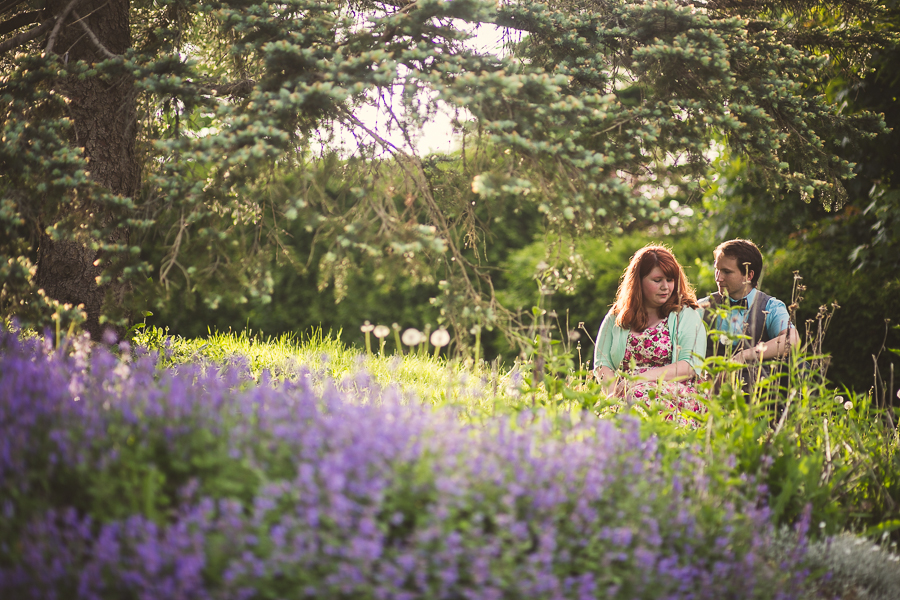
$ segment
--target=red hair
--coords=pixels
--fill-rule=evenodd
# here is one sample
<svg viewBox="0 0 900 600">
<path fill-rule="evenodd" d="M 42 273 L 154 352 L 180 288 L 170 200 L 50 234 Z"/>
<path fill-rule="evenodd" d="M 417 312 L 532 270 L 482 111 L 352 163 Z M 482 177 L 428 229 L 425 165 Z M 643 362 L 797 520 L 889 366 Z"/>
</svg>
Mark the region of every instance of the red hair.
<svg viewBox="0 0 900 600">
<path fill-rule="evenodd" d="M 665 303 L 658 308 L 658 316 L 665 319 L 673 311 L 678 312 L 685 306 L 698 308 L 695 291 L 688 281 L 683 269 L 669 249 L 660 245 L 651 244 L 637 251 L 633 256 L 621 279 L 612 311 L 617 315 L 616 324 L 623 329 L 641 331 L 647 328 L 650 318 L 644 307 L 642 281 L 657 265 L 666 277 L 674 280 L 674 290 Z"/>
</svg>

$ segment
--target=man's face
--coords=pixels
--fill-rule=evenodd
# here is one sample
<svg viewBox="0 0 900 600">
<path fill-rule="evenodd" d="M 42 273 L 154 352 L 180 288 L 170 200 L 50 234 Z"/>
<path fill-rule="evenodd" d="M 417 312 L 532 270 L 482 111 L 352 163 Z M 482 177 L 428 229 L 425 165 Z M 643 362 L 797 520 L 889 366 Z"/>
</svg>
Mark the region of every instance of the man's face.
<svg viewBox="0 0 900 600">
<path fill-rule="evenodd" d="M 720 254 L 715 261 L 715 279 L 719 293 L 726 294 L 735 300 L 740 299 L 747 295 L 752 289 L 751 281 L 754 274 L 752 270 L 745 274 L 744 271 L 749 267 L 745 266 L 738 266 L 736 258 Z"/>
</svg>

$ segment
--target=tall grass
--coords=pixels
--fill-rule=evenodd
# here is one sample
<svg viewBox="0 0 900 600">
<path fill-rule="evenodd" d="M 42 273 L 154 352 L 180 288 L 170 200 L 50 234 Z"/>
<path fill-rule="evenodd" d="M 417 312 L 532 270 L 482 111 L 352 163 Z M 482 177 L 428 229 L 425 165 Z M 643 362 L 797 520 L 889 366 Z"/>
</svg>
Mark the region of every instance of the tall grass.
<svg viewBox="0 0 900 600">
<path fill-rule="evenodd" d="M 456 359 L 445 359 L 417 349 L 403 355 L 364 352 L 341 343 L 337 336 L 330 336 L 317 329 L 304 336 L 288 334 L 275 338 L 254 336 L 251 331 L 235 332 L 211 332 L 206 338 L 188 339 L 178 336 L 168 336 L 163 329 L 152 327 L 135 335 L 133 340 L 136 345 L 161 354 L 161 366 L 176 368 L 180 365 L 203 365 L 207 368 L 218 368 L 222 365 L 236 363 L 246 366 L 250 377 L 257 379 L 264 374 L 276 380 L 296 381 L 300 377 L 309 378 L 314 385 L 326 380 L 335 380 L 352 387 L 355 377 L 372 378 L 382 387 L 396 386 L 410 399 L 427 405 L 452 407 L 467 419 L 478 420 L 485 416 L 519 407 L 521 377 L 518 370 L 500 370 L 497 364 L 489 365 Z"/>
</svg>

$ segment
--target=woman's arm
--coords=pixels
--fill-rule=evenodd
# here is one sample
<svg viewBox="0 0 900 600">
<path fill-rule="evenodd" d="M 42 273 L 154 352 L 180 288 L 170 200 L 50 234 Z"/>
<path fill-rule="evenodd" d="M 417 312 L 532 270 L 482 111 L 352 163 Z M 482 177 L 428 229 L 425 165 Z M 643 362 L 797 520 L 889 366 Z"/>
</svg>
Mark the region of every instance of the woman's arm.
<svg viewBox="0 0 900 600">
<path fill-rule="evenodd" d="M 707 342 L 707 334 L 706 327 L 699 310 L 688 307 L 684 307 L 676 316 L 677 320 L 674 335 L 673 362 L 686 362 L 696 374 L 700 374 L 706 354 Z"/>
<path fill-rule="evenodd" d="M 594 371 L 595 378 L 603 387 L 604 392 L 609 395 L 615 394 L 617 381 L 616 370 L 617 366 L 613 355 L 614 334 L 616 328 L 614 315 L 610 312 L 605 317 L 599 329 L 595 345 L 594 362 L 595 366 Z"/>
</svg>

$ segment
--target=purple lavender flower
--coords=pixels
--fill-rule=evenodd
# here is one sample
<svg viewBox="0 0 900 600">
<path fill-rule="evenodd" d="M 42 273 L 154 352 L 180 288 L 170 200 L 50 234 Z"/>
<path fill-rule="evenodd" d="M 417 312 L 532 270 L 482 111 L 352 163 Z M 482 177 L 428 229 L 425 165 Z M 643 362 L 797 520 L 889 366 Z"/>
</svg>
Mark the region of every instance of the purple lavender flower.
<svg viewBox="0 0 900 600">
<path fill-rule="evenodd" d="M 710 478 L 698 476 L 697 459 L 690 450 L 663 469 L 657 439 L 642 439 L 638 422 L 583 419 L 578 425 L 537 414 L 489 419 L 479 427 L 462 425 L 451 411 L 433 410 L 407 401 L 396 387 L 382 388 L 362 372 L 340 383 L 323 379 L 320 393 L 307 376 L 286 383 L 267 373 L 253 382 L 246 361 L 229 365 L 189 364 L 162 370 L 147 352 L 59 349 L 0 335 L 0 598 L 206 598 L 218 600 L 260 597 L 487 598 L 692 597 L 797 597 L 801 587 L 802 551 L 790 557 L 780 570 L 765 564 L 765 550 L 773 535 L 768 510 L 753 497 L 716 498 Z M 797 533 L 802 548 L 809 518 Z"/>
</svg>

